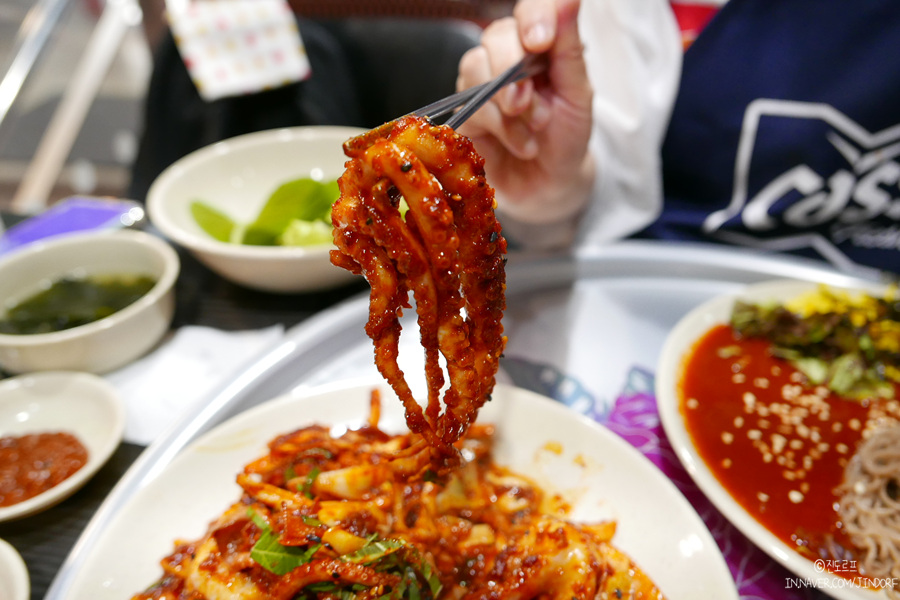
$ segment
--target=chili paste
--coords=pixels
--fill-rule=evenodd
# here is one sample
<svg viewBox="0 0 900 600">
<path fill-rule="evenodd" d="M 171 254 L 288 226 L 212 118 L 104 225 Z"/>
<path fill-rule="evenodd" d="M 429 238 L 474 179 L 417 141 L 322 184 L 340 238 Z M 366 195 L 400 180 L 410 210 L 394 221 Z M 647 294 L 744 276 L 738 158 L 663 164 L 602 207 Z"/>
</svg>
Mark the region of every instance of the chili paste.
<svg viewBox="0 0 900 600">
<path fill-rule="evenodd" d="M 8 436 L 0 438 L 0 506 L 10 506 L 32 498 L 58 485 L 84 466 L 88 459 L 88 452 L 84 445 L 72 434 L 65 432 L 43 432 L 18 436 Z"/>
</svg>

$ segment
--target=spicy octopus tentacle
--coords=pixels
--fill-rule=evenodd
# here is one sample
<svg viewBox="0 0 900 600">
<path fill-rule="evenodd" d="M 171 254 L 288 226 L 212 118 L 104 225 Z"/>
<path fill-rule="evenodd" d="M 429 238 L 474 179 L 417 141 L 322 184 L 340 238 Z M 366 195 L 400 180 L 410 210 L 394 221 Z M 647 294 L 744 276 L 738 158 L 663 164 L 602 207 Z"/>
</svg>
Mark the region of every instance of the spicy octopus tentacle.
<svg viewBox="0 0 900 600">
<path fill-rule="evenodd" d="M 372 225 L 366 206 L 373 203 L 371 190 L 360 186 L 356 183 L 362 180 L 363 169 L 361 164 L 349 163 L 341 184 L 341 201 L 335 204 L 332 210 L 332 221 L 344 223 L 346 227 L 334 229 L 334 241 L 339 250 L 332 250 L 331 255 L 332 262 L 353 272 L 363 274 L 370 283 L 371 290 L 368 321 L 366 325 L 366 333 L 373 341 L 375 348 L 375 362 L 379 371 L 392 387 L 404 405 L 406 421 L 411 429 L 428 436 L 430 430 L 421 409 L 415 399 L 398 364 L 402 308 L 409 307 L 407 284 L 384 248 L 380 246 L 369 236 L 359 234 L 362 229 Z"/>
<path fill-rule="evenodd" d="M 476 376 L 472 382 L 473 388 L 467 391 L 468 398 L 480 399 L 475 407 L 456 408 L 450 394 L 448 406 L 450 414 L 456 416 L 456 420 L 446 419 L 446 425 L 464 431 L 492 391 L 499 358 L 505 344 L 501 319 L 505 306 L 505 264 L 506 242 L 501 233 L 500 225 L 494 216 L 495 202 L 493 190 L 487 183 L 484 174 L 483 160 L 475 151 L 470 141 L 448 128 L 435 128 L 432 135 L 416 135 L 416 128 L 409 127 L 395 130 L 397 144 L 417 144 L 417 155 L 437 178 L 450 202 L 460 237 L 459 252 L 462 291 L 466 301 L 466 322 L 469 329 L 469 342 L 474 348 L 473 357 Z"/>
<path fill-rule="evenodd" d="M 420 433 L 444 460 L 455 455 L 451 447 L 463 435 L 492 391 L 500 355 L 505 344 L 501 320 L 505 304 L 505 243 L 495 216 L 493 191 L 485 180 L 482 160 L 468 140 L 447 127 L 436 126 L 419 117 L 405 117 L 348 141 L 343 148 L 350 159 L 339 183 L 341 195 L 332 212 L 336 250 L 331 252 L 333 263 L 365 276 L 371 285 L 370 315 L 367 330 L 375 345 L 378 368 L 403 402 L 410 430 Z M 424 414 L 397 364 L 399 317 L 411 290 L 415 299 L 421 342 L 425 348 L 428 397 Z M 448 384 L 440 400 L 444 380 L 438 354 L 445 359 Z M 399 198 L 405 200 L 409 210 L 401 216 Z"/>
<path fill-rule="evenodd" d="M 447 262 L 446 251 L 424 244 L 422 240 L 442 240 L 442 244 L 454 248 L 453 214 L 442 201 L 442 190 L 423 166 L 409 150 L 387 141 L 380 141 L 366 150 L 363 157 L 371 175 L 379 180 L 373 186 L 389 186 L 403 197 L 409 207 L 408 219 L 402 218 L 397 208 L 385 202 L 375 203 L 368 208 L 373 215 L 371 230 L 378 244 L 388 249 L 398 268 L 410 281 L 416 303 L 421 342 L 426 352 L 426 375 L 429 393 L 426 416 L 433 424 L 439 413 L 439 392 L 444 382 L 438 356 L 442 340 L 453 327 L 453 315 L 445 310 L 448 305 L 460 305 L 458 282 Z"/>
</svg>

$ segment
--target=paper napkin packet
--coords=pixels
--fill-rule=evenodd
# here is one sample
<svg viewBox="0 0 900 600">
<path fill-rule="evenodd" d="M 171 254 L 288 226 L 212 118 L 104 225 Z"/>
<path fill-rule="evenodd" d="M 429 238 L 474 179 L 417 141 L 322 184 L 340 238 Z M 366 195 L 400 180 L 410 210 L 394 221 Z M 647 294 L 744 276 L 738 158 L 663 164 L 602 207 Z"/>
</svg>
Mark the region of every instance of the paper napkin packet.
<svg viewBox="0 0 900 600">
<path fill-rule="evenodd" d="M 193 0 L 180 3 L 172 0 L 167 4 L 167 14 L 174 39 L 191 78 L 202 98 L 207 101 L 233 96 L 250 94 L 287 85 L 308 78 L 311 73 L 310 65 L 293 12 L 286 0 Z"/>
</svg>

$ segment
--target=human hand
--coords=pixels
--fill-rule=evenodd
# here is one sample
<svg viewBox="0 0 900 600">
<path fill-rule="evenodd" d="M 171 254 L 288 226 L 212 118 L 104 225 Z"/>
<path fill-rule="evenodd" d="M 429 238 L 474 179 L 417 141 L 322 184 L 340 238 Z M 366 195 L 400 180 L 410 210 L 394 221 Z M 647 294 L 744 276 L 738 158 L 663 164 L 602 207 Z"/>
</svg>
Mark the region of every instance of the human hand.
<svg viewBox="0 0 900 600">
<path fill-rule="evenodd" d="M 571 219 L 583 209 L 588 199 L 594 176 L 594 164 L 588 149 L 592 123 L 592 91 L 587 75 L 577 24 L 579 0 L 520 0 L 514 10 L 513 16 L 495 21 L 485 28 L 480 46 L 466 53 L 461 60 L 457 88 L 464 89 L 488 81 L 517 62 L 527 53 L 547 53 L 550 65 L 544 74 L 506 87 L 462 126 L 459 131 L 473 140 L 479 153 L 484 157 L 488 180 L 497 192 L 499 210 L 520 222 L 534 224 L 558 222 Z"/>
</svg>

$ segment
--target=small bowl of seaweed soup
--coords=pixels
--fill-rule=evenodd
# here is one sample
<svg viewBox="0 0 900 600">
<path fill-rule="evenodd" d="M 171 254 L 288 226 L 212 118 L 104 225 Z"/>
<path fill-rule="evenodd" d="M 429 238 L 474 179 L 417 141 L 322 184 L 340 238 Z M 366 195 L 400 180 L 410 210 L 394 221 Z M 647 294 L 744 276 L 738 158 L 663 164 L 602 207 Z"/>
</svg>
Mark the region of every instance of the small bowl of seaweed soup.
<svg viewBox="0 0 900 600">
<path fill-rule="evenodd" d="M 180 270 L 180 261 L 173 247 L 158 236 L 135 229 L 69 234 L 38 242 L 0 259 L 0 370 L 8 374 L 53 370 L 81 371 L 102 374 L 123 366 L 147 352 L 159 342 L 169 329 L 174 313 L 174 286 Z"/>
<path fill-rule="evenodd" d="M 130 305 L 149 292 L 157 282 L 156 278 L 145 275 L 111 274 L 80 276 L 68 275 L 54 281 L 47 288 L 27 297 L 7 310 L 5 316 L 0 319 L 0 333 L 10 335 L 24 335 L 57 332 L 94 322 L 109 316 Z"/>
</svg>

